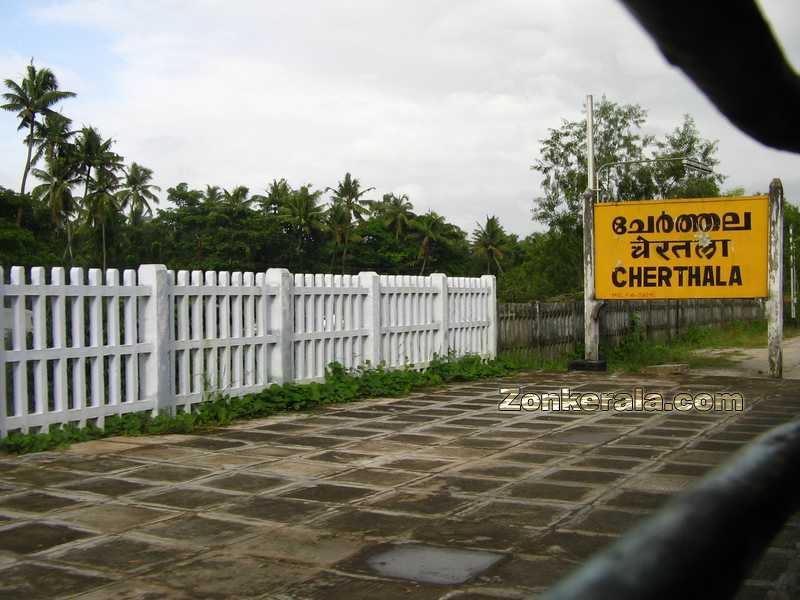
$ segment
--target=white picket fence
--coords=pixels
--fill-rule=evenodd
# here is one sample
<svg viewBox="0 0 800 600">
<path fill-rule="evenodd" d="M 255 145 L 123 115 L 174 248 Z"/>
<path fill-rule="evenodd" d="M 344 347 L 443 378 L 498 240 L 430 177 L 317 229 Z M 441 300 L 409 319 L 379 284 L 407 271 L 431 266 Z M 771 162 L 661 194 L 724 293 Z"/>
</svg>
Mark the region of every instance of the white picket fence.
<svg viewBox="0 0 800 600">
<path fill-rule="evenodd" d="M 390 276 L 369 272 L 355 276 L 290 274 L 286 269 L 269 269 L 264 273 L 169 271 L 162 265 L 141 265 L 138 270 L 109 270 L 70 268 L 68 282 L 63 268 L 44 269 L 12 267 L 7 278 L 0 266 L 0 327 L 5 339 L 0 348 L 0 437 L 12 431 L 46 431 L 51 424 L 102 425 L 106 416 L 137 411 L 186 410 L 206 398 L 209 390 L 238 395 L 259 391 L 274 383 L 321 381 L 327 366 L 335 361 L 349 368 L 384 363 L 388 367 L 425 367 L 436 354 L 495 356 L 497 347 L 496 286 L 494 276 L 455 278 L 436 273 L 429 276 Z"/>
</svg>

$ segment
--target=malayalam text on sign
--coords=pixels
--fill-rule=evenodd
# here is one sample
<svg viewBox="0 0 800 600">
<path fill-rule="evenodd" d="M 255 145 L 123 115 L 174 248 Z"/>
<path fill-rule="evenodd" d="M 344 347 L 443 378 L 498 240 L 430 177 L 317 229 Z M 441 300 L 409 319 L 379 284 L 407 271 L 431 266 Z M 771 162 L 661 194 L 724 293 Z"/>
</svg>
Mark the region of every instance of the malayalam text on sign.
<svg viewBox="0 0 800 600">
<path fill-rule="evenodd" d="M 768 198 L 764 196 L 716 199 L 639 201 L 596 204 L 594 208 L 595 242 L 595 285 L 597 299 L 751 298 L 767 296 L 768 244 Z"/>
</svg>

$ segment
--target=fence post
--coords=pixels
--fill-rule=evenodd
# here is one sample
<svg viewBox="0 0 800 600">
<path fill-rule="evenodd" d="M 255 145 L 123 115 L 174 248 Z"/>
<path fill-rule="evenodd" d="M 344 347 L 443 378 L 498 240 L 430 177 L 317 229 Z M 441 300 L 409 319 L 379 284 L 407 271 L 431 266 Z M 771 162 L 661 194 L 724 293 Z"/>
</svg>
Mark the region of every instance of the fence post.
<svg viewBox="0 0 800 600">
<path fill-rule="evenodd" d="M 0 337 L 0 367 L 0 396 L 2 400 L 0 402 L 0 438 L 7 436 L 7 428 L 6 375 L 5 353 L 6 341 L 6 327 L 5 323 L 6 313 L 4 297 L 5 277 L 4 271 L 2 266 L 0 266 Z M 9 328 L 9 337 L 11 332 Z"/>
<path fill-rule="evenodd" d="M 364 326 L 369 332 L 367 348 L 365 352 L 365 359 L 369 361 L 372 366 L 378 366 L 382 361 L 381 303 L 380 276 L 375 272 L 359 272 L 359 286 L 367 288 L 368 292 L 363 308 L 364 314 Z"/>
<path fill-rule="evenodd" d="M 496 358 L 497 354 L 498 338 L 498 321 L 497 308 L 496 285 L 496 279 L 495 275 L 482 275 L 481 280 L 482 286 L 489 289 L 489 293 L 487 301 L 487 315 L 489 323 L 488 328 L 488 336 L 487 353 L 489 358 Z"/>
<path fill-rule="evenodd" d="M 277 292 L 272 301 L 265 303 L 269 311 L 266 322 L 269 323 L 270 332 L 279 338 L 271 356 L 270 367 L 270 377 L 280 384 L 294 381 L 293 356 L 294 312 L 293 291 L 293 277 L 287 269 L 279 268 L 271 268 L 266 271 L 264 282 L 266 287 L 277 288 Z"/>
<path fill-rule="evenodd" d="M 443 358 L 447 357 L 449 350 L 449 304 L 447 276 L 441 273 L 432 273 L 431 280 L 433 285 L 437 290 L 437 294 L 434 303 L 434 320 L 439 323 L 440 327 L 439 346 L 437 354 Z"/>
<path fill-rule="evenodd" d="M 770 183 L 769 192 L 769 235 L 768 258 L 768 296 L 766 305 L 768 326 L 768 357 L 770 376 L 774 378 L 782 378 L 783 301 L 783 241 L 784 195 L 781 181 L 776 178 Z"/>
<path fill-rule="evenodd" d="M 166 266 L 158 264 L 140 265 L 138 272 L 139 285 L 151 287 L 151 294 L 144 304 L 141 314 L 141 329 L 144 340 L 152 345 L 153 350 L 149 355 L 142 371 L 144 375 L 143 388 L 145 397 L 154 399 L 153 413 L 156 414 L 161 411 L 167 411 L 170 415 L 175 413 L 176 398 L 171 385 L 171 333 L 169 329 L 169 288 Z"/>
</svg>

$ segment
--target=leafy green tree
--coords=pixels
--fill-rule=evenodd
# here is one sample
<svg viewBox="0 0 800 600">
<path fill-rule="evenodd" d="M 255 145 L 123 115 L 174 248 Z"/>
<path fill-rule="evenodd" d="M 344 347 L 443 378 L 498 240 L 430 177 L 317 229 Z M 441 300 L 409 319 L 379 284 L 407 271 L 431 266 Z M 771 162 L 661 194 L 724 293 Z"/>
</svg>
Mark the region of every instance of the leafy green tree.
<svg viewBox="0 0 800 600">
<path fill-rule="evenodd" d="M 577 296 L 582 288 L 583 278 L 583 265 L 580 259 L 582 250 L 582 237 L 567 234 L 556 227 L 548 231 L 534 233 L 518 243 L 512 250 L 508 259 L 511 264 L 498 279 L 498 299 L 503 302 L 525 302 L 562 297 Z"/>
<path fill-rule="evenodd" d="M 19 83 L 7 78 L 4 82 L 8 91 L 2 95 L 6 103 L 0 106 L 4 110 L 16 112 L 19 120 L 18 130 L 29 130 L 25 140 L 27 147 L 27 155 L 20 188 L 20 194 L 24 197 L 27 179 L 32 163 L 32 154 L 35 141 L 35 129 L 37 122 L 37 116 L 42 115 L 46 116 L 54 113 L 52 106 L 64 99 L 76 96 L 73 92 L 59 90 L 57 79 L 51 70 L 46 68 L 36 69 L 32 61 L 27 67 L 26 77 Z M 17 211 L 17 224 L 21 224 L 22 216 L 22 205 Z"/>
<path fill-rule="evenodd" d="M 472 247 L 474 252 L 477 256 L 486 258 L 486 273 L 491 275 L 491 266 L 492 262 L 496 265 L 498 272 L 502 274 L 503 270 L 500 261 L 508 250 L 509 246 L 509 240 L 507 235 L 496 216 L 487 217 L 485 225 L 477 223 L 477 227 L 473 233 Z"/>
<path fill-rule="evenodd" d="M 586 119 L 576 121 L 563 121 L 559 129 L 550 129 L 548 138 L 540 141 L 540 154 L 531 168 L 543 176 L 543 195 L 535 200 L 534 218 L 552 227 L 574 229 L 580 221 L 583 193 L 589 186 L 587 171 L 586 136 Z M 642 160 L 645 156 L 645 148 L 653 140 L 639 132 L 646 119 L 646 112 L 637 105 L 620 105 L 603 98 L 594 109 L 595 165 L 600 165 L 613 162 Z M 634 165 L 623 170 L 622 180 L 618 182 L 618 187 L 641 198 L 649 196 L 649 190 L 640 188 L 631 190 L 636 182 L 642 180 L 642 165 Z"/>
<path fill-rule="evenodd" d="M 31 205 L 27 198 L 21 198 L 17 192 L 0 187 L 0 264 L 7 268 L 14 265 L 27 266 L 56 266 L 63 263 L 60 251 L 57 257 L 54 250 L 58 245 L 53 241 L 54 233 L 49 208 L 40 208 L 38 204 Z M 18 208 L 23 203 L 27 204 L 31 210 L 30 215 L 22 226 L 16 224 L 16 216 Z"/>
<path fill-rule="evenodd" d="M 659 198 L 687 198 L 716 197 L 720 195 L 719 185 L 724 182 L 725 177 L 715 173 L 705 173 L 691 169 L 683 160 L 652 163 L 653 177 Z M 710 141 L 702 138 L 692 117 L 686 114 L 682 124 L 677 127 L 662 140 L 657 140 L 653 156 L 664 158 L 687 158 L 713 169 L 719 164 L 716 154 L 718 145 L 716 141 Z"/>
<path fill-rule="evenodd" d="M 206 196 L 204 192 L 197 190 L 193 190 L 189 189 L 188 184 L 183 182 L 173 187 L 167 189 L 167 202 L 175 205 L 180 208 L 187 208 L 196 207 L 203 203 Z"/>
<path fill-rule="evenodd" d="M 660 162 L 644 162 L 650 160 L 684 156 L 714 167 L 717 143 L 703 139 L 690 117 L 685 117 L 683 124 L 662 140 L 643 133 L 647 114 L 641 106 L 634 104 L 617 104 L 603 97 L 594 110 L 594 138 L 598 193 L 602 199 L 633 200 L 682 196 L 690 197 L 719 195 L 718 184 L 725 180 L 720 174 L 706 175 L 687 168 L 678 161 Z M 551 227 L 558 227 L 565 231 L 580 232 L 582 196 L 588 186 L 585 118 L 578 121 L 563 121 L 561 127 L 549 130 L 549 136 L 541 141 L 540 154 L 531 168 L 543 175 L 543 195 L 535 200 L 533 217 Z"/>
</svg>

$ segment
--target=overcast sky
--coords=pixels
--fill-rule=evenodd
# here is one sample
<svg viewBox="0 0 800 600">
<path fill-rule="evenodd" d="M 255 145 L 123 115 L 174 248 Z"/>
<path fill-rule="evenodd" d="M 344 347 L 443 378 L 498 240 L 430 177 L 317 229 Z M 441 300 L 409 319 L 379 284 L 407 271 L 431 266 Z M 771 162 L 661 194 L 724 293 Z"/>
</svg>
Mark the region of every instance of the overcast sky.
<svg viewBox="0 0 800 600">
<path fill-rule="evenodd" d="M 61 105 L 77 126 L 92 124 L 117 141 L 117 152 L 155 170 L 155 182 L 165 189 L 185 180 L 191 187 L 247 185 L 257 194 L 273 179 L 284 177 L 295 187 L 310 182 L 320 189 L 334 184 L 349 170 L 366 186 L 375 186 L 374 199 L 389 191 L 407 193 L 418 211 L 434 209 L 470 232 L 487 214 L 497 214 L 507 230 L 524 235 L 541 228 L 529 216 L 533 198 L 540 194 L 540 177 L 530 169 L 542 138 L 563 119 L 578 119 L 586 93 L 624 103 L 638 103 L 649 111 L 648 131 L 660 136 L 680 123 L 685 112 L 695 117 L 702 136 L 719 140 L 720 172 L 730 176 L 724 187 L 744 186 L 747 193 L 766 192 L 771 177 L 782 177 L 789 201 L 800 197 L 800 157 L 762 147 L 729 124 L 680 72 L 669 66 L 636 22 L 613 0 L 78 0 L 49 1 L 3 0 L 0 4 L 0 78 L 20 79 L 30 58 L 54 70 L 63 88 L 79 94 Z M 795 0 L 761 0 L 761 6 L 794 66 L 800 65 L 800 7 Z M 0 185 L 18 190 L 25 151 L 13 113 L 0 113 Z"/>
</svg>

